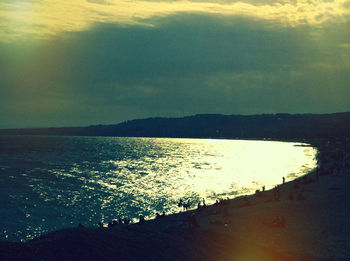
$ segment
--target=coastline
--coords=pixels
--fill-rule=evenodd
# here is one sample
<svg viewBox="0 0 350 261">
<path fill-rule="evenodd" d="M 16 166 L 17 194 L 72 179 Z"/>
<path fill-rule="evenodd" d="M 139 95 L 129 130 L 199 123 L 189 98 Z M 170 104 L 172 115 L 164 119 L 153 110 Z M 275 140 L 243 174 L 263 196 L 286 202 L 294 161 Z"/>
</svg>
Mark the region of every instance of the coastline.
<svg viewBox="0 0 350 261">
<path fill-rule="evenodd" d="M 347 260 L 350 256 L 350 225 L 346 224 L 350 217 L 350 207 L 347 201 L 350 196 L 348 189 L 350 182 L 350 148 L 349 140 L 331 139 L 305 141 L 318 149 L 319 169 L 297 179 L 280 186 L 280 199 L 276 201 L 274 189 L 257 194 L 236 198 L 219 205 L 212 205 L 200 210 L 193 210 L 167 216 L 161 219 L 145 221 L 145 224 L 120 225 L 110 228 L 75 228 L 59 230 L 22 243 L 12 243 L 0 241 L 0 260 L 7 260 L 339 260 Z M 193 215 L 199 227 L 189 219 Z M 293 199 L 289 198 L 293 193 Z"/>
</svg>

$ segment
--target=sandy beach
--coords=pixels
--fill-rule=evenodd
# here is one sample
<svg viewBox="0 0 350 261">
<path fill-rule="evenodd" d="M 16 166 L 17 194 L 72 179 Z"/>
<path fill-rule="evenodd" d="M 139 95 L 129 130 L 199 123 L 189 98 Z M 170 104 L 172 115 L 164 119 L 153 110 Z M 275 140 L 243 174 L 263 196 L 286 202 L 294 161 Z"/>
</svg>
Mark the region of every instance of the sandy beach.
<svg viewBox="0 0 350 261">
<path fill-rule="evenodd" d="M 278 188 L 230 200 L 221 200 L 219 204 L 212 205 L 151 220 L 146 220 L 145 224 L 117 225 L 110 228 L 84 227 L 65 229 L 47 234 L 24 243 L 0 242 L 0 260 L 339 260 L 350 260 L 350 205 L 348 201 L 350 197 L 350 148 L 349 139 L 308 141 L 319 150 L 319 168 L 311 173 L 294 181 L 279 185 Z"/>
</svg>

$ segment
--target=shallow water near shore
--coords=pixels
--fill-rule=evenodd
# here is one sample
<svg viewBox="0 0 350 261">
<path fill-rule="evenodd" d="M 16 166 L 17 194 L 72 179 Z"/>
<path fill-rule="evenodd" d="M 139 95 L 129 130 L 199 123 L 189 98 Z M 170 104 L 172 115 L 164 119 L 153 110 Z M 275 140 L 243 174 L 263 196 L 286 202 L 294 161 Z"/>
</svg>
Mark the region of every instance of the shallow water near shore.
<svg viewBox="0 0 350 261">
<path fill-rule="evenodd" d="M 30 239 L 44 233 L 62 228 L 75 226 L 79 223 L 89 226 L 95 226 L 100 221 L 107 222 L 119 217 L 137 218 L 140 213 L 149 218 L 154 217 L 156 212 L 174 213 L 180 211 L 177 205 L 179 199 L 190 200 L 194 208 L 203 197 L 208 205 L 218 199 L 252 193 L 264 185 L 268 189 L 280 183 L 283 176 L 288 181 L 305 174 L 316 167 L 316 149 L 302 146 L 298 143 L 258 141 L 200 139 L 134 138 L 94 137 L 9 136 L 0 136 L 0 225 L 0 239 L 15 241 Z"/>
</svg>

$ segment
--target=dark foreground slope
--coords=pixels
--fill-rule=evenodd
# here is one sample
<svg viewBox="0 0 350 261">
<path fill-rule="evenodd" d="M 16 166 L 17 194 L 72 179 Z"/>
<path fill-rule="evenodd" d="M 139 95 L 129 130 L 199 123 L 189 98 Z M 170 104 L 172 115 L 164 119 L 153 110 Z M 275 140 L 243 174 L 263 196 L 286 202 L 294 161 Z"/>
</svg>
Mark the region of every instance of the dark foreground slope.
<svg viewBox="0 0 350 261">
<path fill-rule="evenodd" d="M 231 238 L 227 235 L 220 233 L 213 232 L 209 230 L 190 228 L 181 228 L 180 225 L 167 228 L 165 224 L 161 224 L 153 222 L 153 224 L 137 225 L 133 225 L 126 227 L 117 227 L 109 229 L 94 229 L 82 228 L 61 230 L 22 245 L 10 245 L 11 249 L 7 254 L 3 255 L 1 260 L 233 260 L 224 256 L 233 257 L 239 250 L 241 253 L 244 248 L 248 248 L 248 244 L 245 245 L 241 242 L 232 245 Z M 271 249 L 255 245 L 249 244 L 249 249 L 253 249 L 258 257 L 269 257 L 275 260 L 291 260 Z"/>
<path fill-rule="evenodd" d="M 118 136 L 141 137 L 176 137 L 199 138 L 260 138 L 289 139 L 337 137 L 346 137 L 350 131 L 350 112 L 345 113 L 323 114 L 274 114 L 243 116 L 241 115 L 230 115 L 208 114 L 198 115 L 180 118 L 153 118 L 138 120 L 127 121 L 116 125 L 101 125 L 85 127 L 46 128 L 36 129 L 16 129 L 0 130 L 0 134 L 21 135 L 25 134 L 36 135 L 56 135 L 79 136 Z"/>
<path fill-rule="evenodd" d="M 279 186 L 279 196 L 277 197 L 274 189 L 246 197 L 226 200 L 219 204 L 148 221 L 144 224 L 118 225 L 111 228 L 74 228 L 56 231 L 24 243 L 16 243 L 0 242 L 0 260 L 149 260 L 240 260 L 259 261 L 270 260 L 274 261 L 295 260 L 306 261 L 310 260 L 321 261 L 330 260 L 341 261 L 350 260 L 350 207 L 349 203 L 350 193 L 350 139 L 335 139 L 331 140 L 317 140 L 312 143 L 319 148 L 320 168 L 307 176 Z"/>
</svg>

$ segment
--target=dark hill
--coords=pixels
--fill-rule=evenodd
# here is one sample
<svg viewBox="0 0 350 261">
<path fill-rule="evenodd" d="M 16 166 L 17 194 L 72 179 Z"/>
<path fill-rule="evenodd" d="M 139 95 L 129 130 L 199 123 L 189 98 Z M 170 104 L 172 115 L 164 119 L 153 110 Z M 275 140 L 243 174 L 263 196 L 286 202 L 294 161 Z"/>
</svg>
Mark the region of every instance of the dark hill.
<svg viewBox="0 0 350 261">
<path fill-rule="evenodd" d="M 152 118 L 126 121 L 119 124 L 111 125 L 98 125 L 86 127 L 39 128 L 25 129 L 6 129 L 0 130 L 0 134 L 7 135 L 55 135 L 78 136 L 118 136 L 141 137 L 177 137 L 200 138 L 240 138 L 253 139 L 257 138 L 288 139 L 338 137 L 348 136 L 350 132 L 350 112 L 343 113 L 323 114 L 274 114 L 252 115 L 249 116 L 237 115 L 203 114 L 178 118 Z"/>
</svg>

